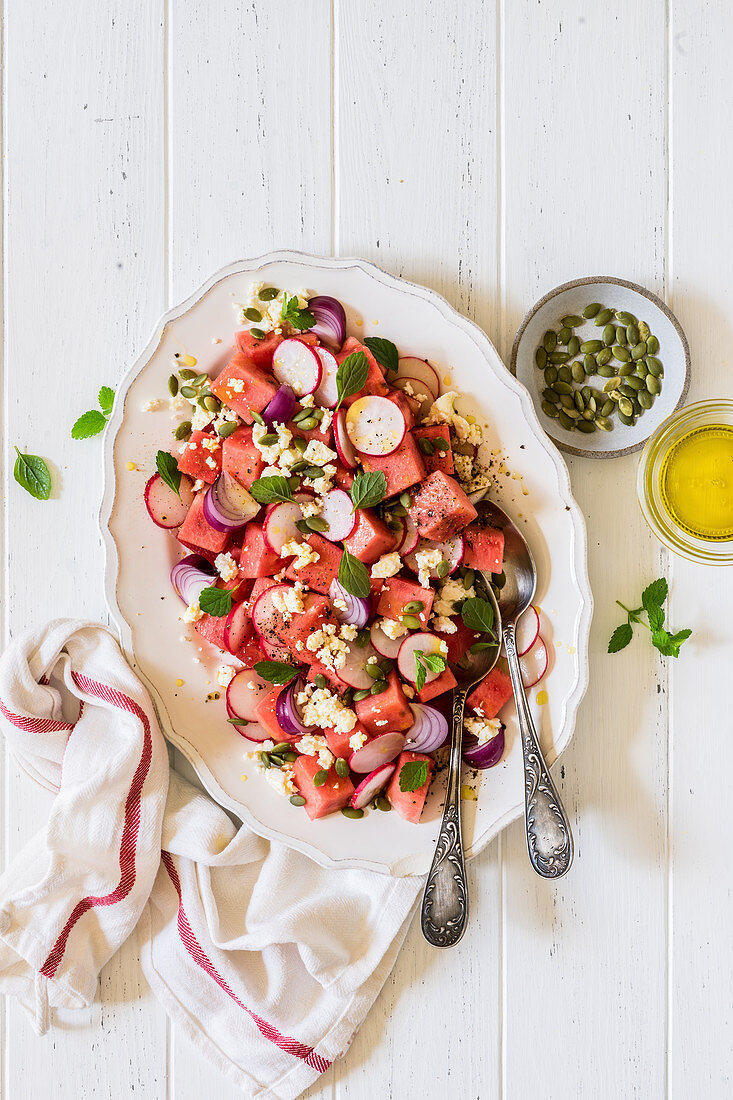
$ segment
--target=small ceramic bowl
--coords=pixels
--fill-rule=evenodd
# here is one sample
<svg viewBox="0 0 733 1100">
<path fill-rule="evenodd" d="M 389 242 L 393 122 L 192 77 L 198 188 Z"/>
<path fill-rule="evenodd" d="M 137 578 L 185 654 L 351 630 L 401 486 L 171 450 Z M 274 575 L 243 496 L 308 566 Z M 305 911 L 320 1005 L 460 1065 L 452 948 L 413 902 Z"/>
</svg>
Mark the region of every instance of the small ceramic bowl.
<svg viewBox="0 0 733 1100">
<path fill-rule="evenodd" d="M 601 458 L 616 457 L 638 451 L 663 422 L 683 404 L 689 387 L 690 357 L 688 342 L 678 320 L 659 298 L 641 286 L 621 279 L 600 276 L 580 279 L 561 284 L 538 301 L 526 315 L 517 333 L 512 350 L 510 369 L 531 393 L 540 422 L 547 434 L 563 450 L 574 455 Z M 571 314 L 581 316 L 586 306 L 594 301 L 605 307 L 629 313 L 647 324 L 660 343 L 656 354 L 664 369 L 661 391 L 650 410 L 644 410 L 633 425 L 625 426 L 615 413 L 612 418 L 613 429 L 608 431 L 597 430 L 589 434 L 566 430 L 557 419 L 547 416 L 542 408 L 542 392 L 546 386 L 543 370 L 536 366 L 535 353 L 548 329 L 559 330 L 561 318 Z M 600 338 L 603 330 L 591 319 L 573 330 L 581 342 Z M 587 378 L 585 384 L 600 390 L 609 379 L 596 374 Z M 583 359 L 582 354 L 572 356 L 572 362 Z M 614 358 L 611 365 L 620 366 Z"/>
</svg>

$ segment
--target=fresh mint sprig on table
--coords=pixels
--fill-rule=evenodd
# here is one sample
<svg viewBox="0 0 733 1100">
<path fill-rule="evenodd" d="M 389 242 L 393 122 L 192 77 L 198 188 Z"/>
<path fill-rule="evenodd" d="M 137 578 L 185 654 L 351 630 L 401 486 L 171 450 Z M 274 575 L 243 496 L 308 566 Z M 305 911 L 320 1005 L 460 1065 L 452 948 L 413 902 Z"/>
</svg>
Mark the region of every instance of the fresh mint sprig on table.
<svg viewBox="0 0 733 1100">
<path fill-rule="evenodd" d="M 75 422 L 71 431 L 72 438 L 79 440 L 89 438 L 98 434 L 104 429 L 111 413 L 115 396 L 114 390 L 107 386 L 103 386 L 100 390 L 98 396 L 99 410 L 95 409 L 83 413 Z"/>
<path fill-rule="evenodd" d="M 626 647 L 631 642 L 633 635 L 633 624 L 640 624 L 650 631 L 653 645 L 664 656 L 678 657 L 681 646 L 692 633 L 692 629 L 684 629 L 673 634 L 664 628 L 665 613 L 662 605 L 668 596 L 668 585 L 666 579 L 659 578 L 646 587 L 641 597 L 642 607 L 631 610 L 618 600 L 616 602 L 627 614 L 627 621 L 616 628 L 612 635 L 608 645 L 608 653 L 615 653 Z M 645 612 L 648 622 L 644 622 L 641 617 Z"/>
<path fill-rule="evenodd" d="M 363 352 L 354 352 L 346 357 L 340 365 L 337 372 L 336 381 L 338 400 L 335 411 L 337 411 L 345 398 L 353 395 L 363 388 L 368 378 L 369 366 L 366 356 Z"/>
<path fill-rule="evenodd" d="M 389 372 L 396 373 L 398 369 L 399 354 L 397 348 L 394 343 L 386 339 L 379 337 L 365 337 L 364 343 L 372 354 L 379 365 Z"/>
<path fill-rule="evenodd" d="M 30 495 L 39 500 L 49 500 L 52 483 L 49 470 L 45 461 L 38 456 L 21 453 L 17 446 L 15 448 L 17 456 L 14 468 L 14 478 L 19 485 L 27 491 Z"/>
</svg>

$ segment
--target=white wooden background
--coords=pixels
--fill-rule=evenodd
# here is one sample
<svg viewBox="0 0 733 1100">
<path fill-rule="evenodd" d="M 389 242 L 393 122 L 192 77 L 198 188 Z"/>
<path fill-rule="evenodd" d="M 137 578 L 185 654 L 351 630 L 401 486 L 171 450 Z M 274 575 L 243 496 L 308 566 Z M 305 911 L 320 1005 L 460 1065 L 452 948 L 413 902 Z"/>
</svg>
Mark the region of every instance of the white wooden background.
<svg viewBox="0 0 733 1100">
<path fill-rule="evenodd" d="M 53 615 L 105 616 L 96 517 L 101 490 L 100 441 L 72 442 L 69 426 L 140 350 L 159 315 L 222 264 L 278 246 L 364 257 L 437 289 L 486 329 L 505 358 L 523 312 L 542 293 L 564 279 L 594 273 L 628 276 L 667 298 L 689 335 L 693 358 L 692 399 L 732 392 L 733 270 L 730 260 L 733 84 L 729 76 L 733 10 L 727 0 L 459 0 L 443 4 L 423 0 L 4 0 L 3 63 L 5 544 L 2 603 L 4 637 Z M 512 826 L 471 868 L 472 922 L 460 949 L 442 955 L 425 946 L 415 925 L 392 975 L 349 1053 L 309 1093 L 310 1100 L 556 1098 L 723 1098 L 733 1094 L 733 972 L 729 814 L 733 743 L 729 692 L 733 587 L 729 574 L 673 559 L 650 537 L 635 502 L 635 457 L 609 462 L 570 460 L 574 489 L 588 521 L 591 578 L 596 602 L 589 688 L 573 744 L 555 770 L 576 829 L 577 860 L 569 877 L 553 887 L 528 869 L 521 825 Z M 2 1096 L 8 1100 L 139 1096 L 191 1100 L 209 1092 L 233 1100 L 234 1091 L 176 1034 L 141 978 L 132 942 L 104 969 L 98 1002 L 38 1041 L 14 1004 L 2 1008 Z M 696 630 L 678 662 L 657 660 L 643 638 L 614 658 L 604 652 L 620 599 L 633 599 L 660 570 L 671 579 L 671 620 Z M 3 856 L 12 857 L 47 813 L 48 798 L 6 759 L 3 777 Z M 15 443 L 52 461 L 57 492 L 49 503 L 34 502 L 11 481 Z"/>
</svg>

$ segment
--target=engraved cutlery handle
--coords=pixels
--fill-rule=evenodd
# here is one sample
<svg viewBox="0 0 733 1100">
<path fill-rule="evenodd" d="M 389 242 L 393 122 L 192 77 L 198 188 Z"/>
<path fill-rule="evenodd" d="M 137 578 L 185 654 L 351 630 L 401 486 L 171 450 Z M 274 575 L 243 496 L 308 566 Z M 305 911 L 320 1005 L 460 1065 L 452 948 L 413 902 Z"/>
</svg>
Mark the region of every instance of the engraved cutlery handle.
<svg viewBox="0 0 733 1100">
<path fill-rule="evenodd" d="M 558 878 L 567 872 L 573 860 L 573 840 L 569 822 L 539 745 L 539 741 L 527 701 L 517 653 L 514 622 L 503 627 L 503 637 L 516 704 L 521 736 L 525 779 L 525 817 L 527 846 L 531 864 L 539 875 L 546 878 Z"/>
</svg>

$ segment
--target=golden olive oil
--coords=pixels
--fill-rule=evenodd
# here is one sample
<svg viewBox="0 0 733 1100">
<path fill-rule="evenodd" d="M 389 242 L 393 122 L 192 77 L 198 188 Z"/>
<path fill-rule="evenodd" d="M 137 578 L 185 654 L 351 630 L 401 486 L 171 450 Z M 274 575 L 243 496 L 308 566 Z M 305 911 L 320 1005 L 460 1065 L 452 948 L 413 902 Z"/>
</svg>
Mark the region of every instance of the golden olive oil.
<svg viewBox="0 0 733 1100">
<path fill-rule="evenodd" d="M 712 424 L 700 427 L 687 433 L 671 446 L 663 461 L 660 473 L 660 485 L 662 501 L 671 518 L 688 533 L 699 539 L 709 541 L 725 541 L 733 538 L 733 426 Z"/>
</svg>

